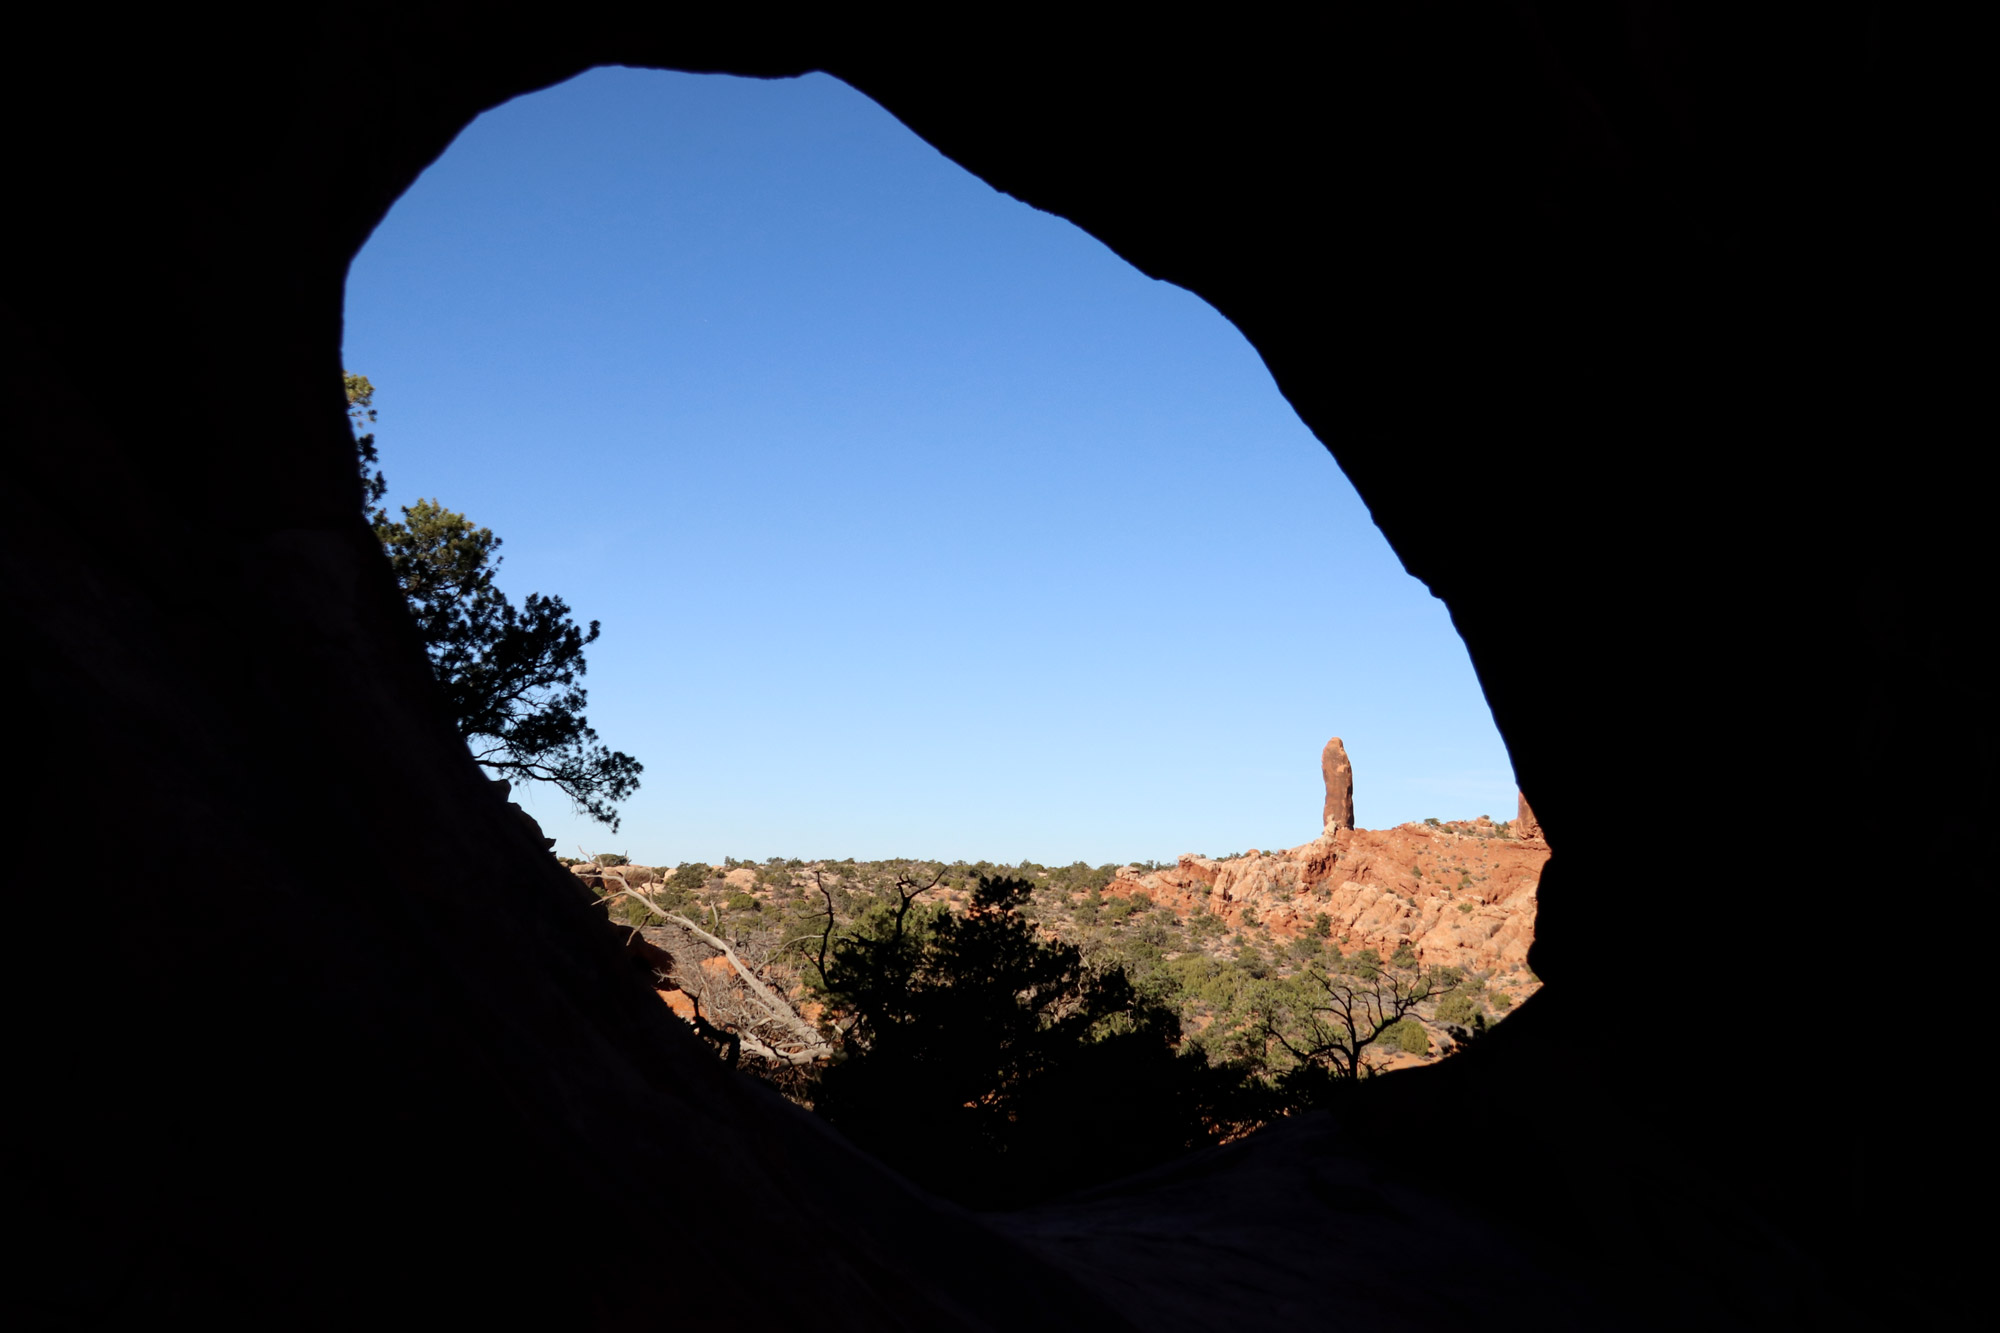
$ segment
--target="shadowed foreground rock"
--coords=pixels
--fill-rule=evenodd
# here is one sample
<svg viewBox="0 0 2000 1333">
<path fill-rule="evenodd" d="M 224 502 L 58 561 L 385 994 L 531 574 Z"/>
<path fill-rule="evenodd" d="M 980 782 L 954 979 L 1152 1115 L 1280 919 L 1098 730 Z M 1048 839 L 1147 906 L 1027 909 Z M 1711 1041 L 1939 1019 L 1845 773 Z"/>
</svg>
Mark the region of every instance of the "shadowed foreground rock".
<svg viewBox="0 0 2000 1333">
<path fill-rule="evenodd" d="M 1784 20 L 1681 5 L 1387 5 L 1216 13 L 1195 24 L 967 10 L 911 27 L 861 13 L 422 1 L 233 12 L 39 10 L 11 28 L 12 254 L 0 308 L 11 444 L 0 549 L 22 830 L 8 995 L 10 1188 L 30 1230 L 11 1291 L 27 1322 L 351 1327 L 387 1319 L 562 1327 L 1107 1327 L 1080 1286 L 846 1152 L 814 1124 L 726 1078 L 632 970 L 575 880 L 554 864 L 456 742 L 359 504 L 339 370 L 345 267 L 392 202 L 479 111 L 602 63 L 846 79 L 985 181 L 1087 229 L 1145 272 L 1198 293 L 1236 324 L 1358 488 L 1407 569 L 1449 605 L 1555 854 L 1542 876 L 1534 964 L 1547 986 L 1485 1051 L 1394 1079 L 1357 1106 L 1369 1148 L 1410 1138 L 1412 1245 L 1495 1192 L 1481 1163 L 1423 1172 L 1430 1143 L 1491 1141 L 1491 1107 L 1507 1107 L 1510 1212 L 1484 1224 L 1546 1282 L 1432 1256 L 1426 1312 L 1478 1297 L 1564 1311 L 1578 1270 L 1619 1313 L 1794 1307 L 1815 1322 L 1824 1281 L 1846 1311 L 1944 1323 L 1980 1266 L 1958 1205 L 1986 1190 L 1992 1158 L 1966 1059 L 1859 1060 L 1910 1038 L 1899 1014 L 1861 1012 L 1763 1034 L 1733 1001 L 1772 954 L 1807 965 L 1851 954 L 1855 915 L 1884 889 L 1840 866 L 1774 863 L 1770 838 L 1824 823 L 1828 774 L 1873 774 L 1872 818 L 1890 827 L 1993 804 L 1991 672 L 1979 638 L 1992 451 L 1974 448 L 1991 350 L 1963 313 L 1995 308 L 1986 42 L 1914 11 L 1805 9 Z M 1688 956 L 1653 927 L 1675 871 L 1630 855 L 1627 834 L 1695 804 L 1736 952 Z M 1222 1283 L 1302 1309 L 1310 1282 L 1240 1247 L 1207 1271 L 1118 1251 L 1092 1240 L 1091 1282 L 1147 1317 Z M 1346 1189 L 1303 1128 L 1245 1150 L 1241 1171 L 1177 1178 L 1126 1216 L 1227 1213 L 1243 1171 Z M 1291 1256 L 1380 1241 L 1323 1198 Z M 1671 964 L 1680 982 L 1670 1020 L 1603 1001 Z M 1936 1013 L 1972 1012 L 1976 969 L 1952 969 L 1926 992 Z M 1722 1282 L 1671 1256 L 1713 1253 L 1752 1266 Z"/>
</svg>

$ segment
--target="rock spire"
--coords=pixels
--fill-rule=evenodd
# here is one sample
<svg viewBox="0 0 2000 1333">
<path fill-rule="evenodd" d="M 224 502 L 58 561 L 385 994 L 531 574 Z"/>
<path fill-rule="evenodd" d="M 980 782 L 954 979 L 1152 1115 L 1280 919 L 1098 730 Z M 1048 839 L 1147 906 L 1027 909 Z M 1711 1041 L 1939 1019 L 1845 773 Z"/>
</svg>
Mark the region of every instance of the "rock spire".
<svg viewBox="0 0 2000 1333">
<path fill-rule="evenodd" d="M 1323 832 L 1354 828 L 1353 786 L 1352 769 L 1341 738 L 1336 736 L 1328 741 L 1322 753 L 1322 770 L 1325 786 L 1325 797 L 1323 809 Z"/>
</svg>

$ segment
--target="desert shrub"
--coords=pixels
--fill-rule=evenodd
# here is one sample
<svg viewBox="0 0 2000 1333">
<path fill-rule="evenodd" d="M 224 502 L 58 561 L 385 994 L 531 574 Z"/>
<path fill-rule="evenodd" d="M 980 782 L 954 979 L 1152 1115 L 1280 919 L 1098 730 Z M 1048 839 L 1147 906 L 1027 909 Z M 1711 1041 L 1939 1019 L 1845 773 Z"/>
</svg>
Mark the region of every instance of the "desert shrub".
<svg viewBox="0 0 2000 1333">
<path fill-rule="evenodd" d="M 725 910 L 733 912 L 754 912 L 762 910 L 762 905 L 757 898 L 746 892 L 739 891 L 732 894 L 724 903 Z"/>
<path fill-rule="evenodd" d="M 1107 887 L 1115 877 L 1117 867 L 1109 864 L 1095 867 L 1079 861 L 1066 866 L 1049 870 L 1047 878 L 1049 888 L 1065 894 L 1085 893 Z M 977 878 L 985 867 L 968 867 L 967 882 Z"/>
<path fill-rule="evenodd" d="M 1382 961 L 1377 951 L 1372 948 L 1363 948 L 1351 956 L 1339 958 L 1335 970 L 1350 973 L 1369 980 L 1382 970 Z"/>
<path fill-rule="evenodd" d="M 666 881 L 668 888 L 679 891 L 691 897 L 705 886 L 714 872 L 708 864 L 696 862 L 684 862 L 679 864 Z"/>
<path fill-rule="evenodd" d="M 1255 928 L 1259 923 L 1254 907 L 1246 905 L 1242 910 L 1239 919 L 1242 925 L 1247 928 Z"/>
<path fill-rule="evenodd" d="M 1462 901 L 1456 905 L 1459 912 L 1469 914 L 1474 910 L 1474 904 L 1468 901 Z"/>
<path fill-rule="evenodd" d="M 1257 942 L 1246 936 L 1239 935 L 1236 952 L 1236 962 L 1251 978 L 1261 980 L 1271 975 L 1269 959 Z"/>
<path fill-rule="evenodd" d="M 1503 992 L 1493 992 L 1492 997 L 1494 1007 L 1499 1010 L 1504 1011 L 1511 1008 L 1514 1002 L 1511 996 Z"/>
<path fill-rule="evenodd" d="M 1392 1030 L 1392 1037 L 1394 1044 L 1407 1054 L 1422 1055 L 1429 1052 L 1431 1045 L 1428 1035 L 1422 1023 L 1413 1019 L 1405 1019 Z"/>
<path fill-rule="evenodd" d="M 1311 922 L 1311 934 L 1321 940 L 1329 939 L 1331 935 L 1331 920 L 1328 914 L 1321 912 L 1314 915 Z"/>
<path fill-rule="evenodd" d="M 1417 966 L 1417 959 L 1410 945 L 1407 941 L 1400 942 L 1389 960 L 1389 966 L 1401 969 L 1413 968 Z"/>
<path fill-rule="evenodd" d="M 1453 991 L 1442 998 L 1437 1005 L 1434 1015 L 1439 1022 L 1455 1024 L 1469 1024 L 1480 1009 L 1477 1001 L 1462 991 Z"/>
<path fill-rule="evenodd" d="M 1106 902 L 1102 911 L 1103 918 L 1114 923 L 1121 922 L 1138 912 L 1143 911 L 1144 903 L 1135 896 L 1119 896 Z"/>
<path fill-rule="evenodd" d="M 596 864 L 601 867 L 612 867 L 623 866 L 629 863 L 626 855 L 610 853 L 599 853 L 593 859 Z"/>
</svg>

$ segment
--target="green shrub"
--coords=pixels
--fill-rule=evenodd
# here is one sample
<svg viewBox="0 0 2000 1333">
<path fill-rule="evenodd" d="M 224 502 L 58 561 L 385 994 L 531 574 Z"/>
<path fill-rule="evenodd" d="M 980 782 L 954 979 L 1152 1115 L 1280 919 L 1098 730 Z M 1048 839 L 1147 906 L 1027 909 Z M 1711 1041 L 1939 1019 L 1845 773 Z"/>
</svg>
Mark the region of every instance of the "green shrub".
<svg viewBox="0 0 2000 1333">
<path fill-rule="evenodd" d="M 1331 938 L 1331 920 L 1328 914 L 1322 912 L 1314 914 L 1311 924 L 1311 933 L 1318 938 L 1323 940 Z"/>
<path fill-rule="evenodd" d="M 595 863 L 601 867 L 616 867 L 628 864 L 628 857 L 622 854 L 600 853 L 593 858 Z"/>
<path fill-rule="evenodd" d="M 666 879 L 668 888 L 680 894 L 690 896 L 702 889 L 713 873 L 711 867 L 704 863 L 682 862 Z"/>
<path fill-rule="evenodd" d="M 1511 1008 L 1514 1002 L 1510 996 L 1503 992 L 1494 992 L 1492 997 L 1495 1008 L 1502 1011 Z"/>
<path fill-rule="evenodd" d="M 1462 901 L 1456 905 L 1459 912 L 1470 914 L 1474 909 L 1474 904 L 1468 901 Z"/>
<path fill-rule="evenodd" d="M 762 910 L 762 905 L 758 899 L 746 892 L 739 891 L 732 894 L 724 904 L 725 910 L 733 912 L 754 912 Z"/>
<path fill-rule="evenodd" d="M 1414 1019 L 1405 1019 L 1391 1030 L 1388 1040 L 1407 1054 L 1422 1055 L 1429 1052 L 1431 1044 L 1422 1023 Z"/>
<path fill-rule="evenodd" d="M 1472 996 L 1462 991 L 1454 990 L 1439 1000 L 1435 1012 L 1437 1022 L 1468 1025 L 1480 1011 L 1480 1006 Z"/>
<path fill-rule="evenodd" d="M 1372 948 L 1363 948 L 1351 957 L 1342 959 L 1340 969 L 1354 974 L 1366 979 L 1371 979 L 1380 973 L 1382 966 L 1382 961 L 1377 951 Z M 1347 937 L 1343 937 L 1343 944 Z"/>
</svg>

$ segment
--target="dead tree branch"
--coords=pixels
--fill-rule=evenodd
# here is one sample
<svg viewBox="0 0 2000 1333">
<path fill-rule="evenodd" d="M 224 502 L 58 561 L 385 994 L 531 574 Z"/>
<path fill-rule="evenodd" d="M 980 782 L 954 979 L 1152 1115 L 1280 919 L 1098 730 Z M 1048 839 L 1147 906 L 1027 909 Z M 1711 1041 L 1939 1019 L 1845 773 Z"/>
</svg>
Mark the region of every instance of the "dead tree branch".
<svg viewBox="0 0 2000 1333">
<path fill-rule="evenodd" d="M 804 1063 L 831 1056 L 832 1049 L 818 1031 L 798 1015 L 785 1000 L 744 962 L 732 945 L 681 914 L 666 910 L 646 894 L 631 886 L 625 877 L 613 868 L 605 868 L 604 878 L 617 878 L 622 887 L 617 896 L 628 896 L 641 903 L 656 915 L 686 931 L 700 942 L 720 953 L 764 1012 L 760 1020 L 781 1029 L 789 1040 L 802 1048 L 802 1059 L 778 1056 L 774 1051 L 769 1057 L 787 1063 Z M 767 1051 L 773 1049 L 761 1041 L 755 1044 Z M 745 1034 L 746 1043 L 755 1040 Z"/>
</svg>

